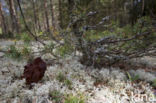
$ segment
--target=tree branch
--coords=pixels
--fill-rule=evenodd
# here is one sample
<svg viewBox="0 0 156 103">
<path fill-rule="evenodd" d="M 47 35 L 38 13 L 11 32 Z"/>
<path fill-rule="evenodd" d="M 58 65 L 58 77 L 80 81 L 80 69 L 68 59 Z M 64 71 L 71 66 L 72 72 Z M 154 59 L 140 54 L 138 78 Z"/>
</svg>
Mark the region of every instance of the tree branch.
<svg viewBox="0 0 156 103">
<path fill-rule="evenodd" d="M 25 16 L 24 15 L 20 4 L 20 0 L 17 0 L 18 5 L 20 10 L 21 15 L 23 19 L 25 27 L 31 36 L 37 41 L 44 45 L 46 44 L 42 41 L 38 39 L 38 37 L 33 34 L 29 28 L 25 20 Z"/>
</svg>

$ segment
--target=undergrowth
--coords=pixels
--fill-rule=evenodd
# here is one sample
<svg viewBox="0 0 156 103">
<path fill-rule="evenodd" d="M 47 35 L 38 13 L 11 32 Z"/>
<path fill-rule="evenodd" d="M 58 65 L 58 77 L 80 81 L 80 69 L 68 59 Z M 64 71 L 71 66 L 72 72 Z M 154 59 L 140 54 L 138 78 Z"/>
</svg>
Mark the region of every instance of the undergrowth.
<svg viewBox="0 0 156 103">
<path fill-rule="evenodd" d="M 67 95 L 65 98 L 65 102 L 63 103 L 85 103 L 85 99 L 83 95 L 81 94 L 75 96 L 71 94 Z"/>
<path fill-rule="evenodd" d="M 66 75 L 60 72 L 57 76 L 56 79 L 60 82 L 64 83 L 69 89 L 72 89 L 72 81 L 71 81 L 65 76 Z"/>
<path fill-rule="evenodd" d="M 30 55 L 32 50 L 27 46 L 24 46 L 24 47 L 20 49 L 15 46 L 17 45 L 9 45 L 11 46 L 7 47 L 7 51 L 5 55 L 5 56 L 15 60 L 19 60 L 17 61 L 24 59 L 25 57 L 25 59 L 29 58 Z"/>
</svg>

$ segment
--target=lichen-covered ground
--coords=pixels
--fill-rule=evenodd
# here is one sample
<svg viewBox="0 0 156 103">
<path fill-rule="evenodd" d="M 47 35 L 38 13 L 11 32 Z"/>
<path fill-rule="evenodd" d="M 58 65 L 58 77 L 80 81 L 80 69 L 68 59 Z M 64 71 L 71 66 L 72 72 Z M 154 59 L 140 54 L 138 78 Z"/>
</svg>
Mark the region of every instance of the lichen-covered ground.
<svg viewBox="0 0 156 103">
<path fill-rule="evenodd" d="M 60 60 L 59 63 L 50 63 L 54 65 L 49 65 L 45 74 L 44 78 L 38 83 L 33 85 L 32 89 L 25 85 L 25 80 L 20 78 L 22 74 L 24 69 L 23 67 L 26 63 L 26 61 L 17 61 L 6 58 L 1 52 L 0 55 L 0 94 L 0 103 L 58 103 L 61 101 L 63 103 L 78 103 L 76 102 L 66 102 L 67 98 L 74 97 L 74 96 L 84 100 L 84 103 L 152 103 L 156 102 L 156 98 L 155 96 L 156 90 L 149 84 L 156 79 L 156 74 L 152 72 L 151 73 L 139 68 L 136 70 L 132 70 L 125 71 L 118 68 L 104 68 L 98 69 L 91 67 L 87 67 L 79 63 L 79 56 L 71 56 Z M 49 54 L 41 56 L 44 60 L 50 58 Z M 58 91 L 57 96 L 50 96 L 54 91 Z M 131 75 L 131 81 L 127 75 Z M 155 65 L 154 63 L 152 60 L 152 64 Z M 133 81 L 132 79 L 137 79 Z M 59 102 L 55 102 L 58 101 L 59 99 Z M 3 43 L 0 43 L 4 45 Z"/>
</svg>

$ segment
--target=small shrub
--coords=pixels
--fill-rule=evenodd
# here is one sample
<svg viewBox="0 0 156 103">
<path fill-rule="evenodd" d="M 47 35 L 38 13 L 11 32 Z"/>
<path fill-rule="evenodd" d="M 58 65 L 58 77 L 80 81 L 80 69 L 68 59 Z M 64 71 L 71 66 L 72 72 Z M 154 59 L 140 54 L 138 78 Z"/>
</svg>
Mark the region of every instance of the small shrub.
<svg viewBox="0 0 156 103">
<path fill-rule="evenodd" d="M 74 48 L 75 44 L 74 44 L 72 39 L 70 38 L 72 38 L 71 35 L 68 35 L 64 37 L 64 40 L 61 40 L 65 43 L 57 48 L 56 49 L 56 54 L 62 56 L 60 57 L 65 57 L 69 55 L 71 55 L 71 54 L 75 49 Z"/>
<path fill-rule="evenodd" d="M 133 82 L 139 80 L 139 75 L 136 75 L 132 77 L 129 73 L 128 71 L 127 73 L 128 79 Z"/>
<path fill-rule="evenodd" d="M 94 30 L 90 30 L 92 31 L 88 31 L 83 35 L 85 36 L 83 36 L 85 40 L 90 41 L 95 41 L 102 38 L 106 36 L 109 36 L 113 34 L 109 31 L 107 29 L 106 31 L 98 32 Z"/>
<path fill-rule="evenodd" d="M 25 42 L 23 43 L 29 44 L 30 44 L 30 43 L 32 39 L 29 35 L 24 33 L 24 34 L 21 35 L 21 39 Z"/>
<path fill-rule="evenodd" d="M 20 40 L 21 38 L 21 34 L 16 34 L 15 37 L 15 39 Z"/>
<path fill-rule="evenodd" d="M 37 32 L 38 36 L 42 36 L 44 34 L 41 30 L 38 34 Z"/>
<path fill-rule="evenodd" d="M 55 103 L 61 103 L 63 95 L 62 93 L 61 93 L 57 90 L 53 90 L 49 92 L 49 96 L 51 100 Z"/>
<path fill-rule="evenodd" d="M 57 49 L 57 53 L 62 57 L 64 57 L 72 53 L 73 52 L 73 48 L 72 45 L 66 44 L 62 46 Z"/>
<path fill-rule="evenodd" d="M 28 57 L 31 53 L 31 49 L 29 48 L 27 47 L 29 46 L 24 46 L 22 50 L 21 51 L 21 52 L 24 57 Z"/>
<path fill-rule="evenodd" d="M 14 59 L 20 60 L 22 58 L 22 54 L 21 53 L 15 46 L 16 45 L 10 45 L 6 54 L 6 56 L 11 58 Z"/>
<path fill-rule="evenodd" d="M 8 49 L 7 54 L 6 52 L 5 56 L 13 59 L 20 60 L 24 58 L 28 58 L 29 57 L 31 53 L 31 49 L 27 46 L 25 46 L 21 49 L 18 49 L 15 45 L 11 45 L 6 49 Z"/>
<path fill-rule="evenodd" d="M 58 81 L 63 83 L 67 86 L 68 86 L 69 89 L 72 89 L 72 83 L 64 74 L 60 72 L 57 76 L 56 78 Z"/>
<path fill-rule="evenodd" d="M 155 79 L 152 84 L 152 86 L 156 88 L 156 79 Z"/>
<path fill-rule="evenodd" d="M 64 81 L 66 78 L 64 74 L 60 72 L 57 76 L 56 79 L 60 82 L 64 82 Z"/>
<path fill-rule="evenodd" d="M 69 89 L 72 89 L 72 82 L 68 79 L 67 78 L 64 82 L 66 86 L 68 86 Z"/>
<path fill-rule="evenodd" d="M 83 97 L 84 96 L 78 96 L 68 95 L 65 99 L 65 103 L 85 103 L 85 101 Z"/>
<path fill-rule="evenodd" d="M 54 48 L 54 45 L 51 41 L 51 43 L 47 45 L 44 47 L 44 51 L 47 53 L 52 53 Z"/>
</svg>

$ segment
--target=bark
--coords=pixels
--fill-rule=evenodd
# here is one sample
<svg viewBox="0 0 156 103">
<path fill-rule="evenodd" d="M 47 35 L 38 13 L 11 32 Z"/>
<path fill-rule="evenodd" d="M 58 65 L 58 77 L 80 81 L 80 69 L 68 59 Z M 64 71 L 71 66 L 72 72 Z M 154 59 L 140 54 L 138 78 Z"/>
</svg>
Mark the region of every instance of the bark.
<svg viewBox="0 0 156 103">
<path fill-rule="evenodd" d="M 35 32 L 37 30 L 41 30 L 41 25 L 39 19 L 38 10 L 37 9 L 38 5 L 37 7 L 37 1 L 33 0 L 32 0 L 33 12 L 34 20 L 34 24 Z"/>
<path fill-rule="evenodd" d="M 142 1 L 142 16 L 143 16 L 145 5 L 145 1 L 143 0 Z"/>
<path fill-rule="evenodd" d="M 135 19 L 135 18 L 132 13 L 133 13 L 134 5 L 134 0 L 131 0 L 131 9 L 130 20 L 132 27 L 134 25 Z"/>
<path fill-rule="evenodd" d="M 71 15 L 74 7 L 74 0 L 68 0 L 68 9 L 69 15 Z"/>
<path fill-rule="evenodd" d="M 0 1 L 0 18 L 2 30 L 2 34 L 7 34 L 7 27 L 5 22 L 5 18 L 2 10 L 2 5 Z"/>
<path fill-rule="evenodd" d="M 14 0 L 9 0 L 9 4 L 10 14 L 12 22 L 12 32 L 19 33 L 19 27 L 17 18 L 16 11 L 14 5 Z"/>
<path fill-rule="evenodd" d="M 35 10 L 36 14 L 37 22 L 38 29 L 42 31 L 40 20 L 38 8 L 39 8 L 38 5 L 37 1 L 36 3 L 36 12 Z"/>
<path fill-rule="evenodd" d="M 50 0 L 51 13 L 52 22 L 52 26 L 54 29 L 55 30 L 56 29 L 55 16 L 53 5 L 54 5 L 53 2 L 53 0 Z"/>
<path fill-rule="evenodd" d="M 63 22 L 62 19 L 63 21 L 62 16 L 62 0 L 59 0 L 59 24 L 60 28 L 63 28 Z"/>
<path fill-rule="evenodd" d="M 133 8 L 133 5 L 134 1 L 132 0 L 131 1 L 131 8 Z"/>
<path fill-rule="evenodd" d="M 115 16 L 114 14 L 114 20 L 117 21 L 118 17 L 117 18 L 118 13 L 117 4 L 117 0 L 114 0 L 114 12 Z"/>
<path fill-rule="evenodd" d="M 32 0 L 33 11 L 34 19 L 34 28 L 35 32 L 37 28 L 37 20 L 36 9 L 35 2 L 36 1 Z"/>
<path fill-rule="evenodd" d="M 50 32 L 49 22 L 48 13 L 48 9 L 47 0 L 44 0 L 44 5 L 45 13 L 46 25 L 47 32 Z"/>
</svg>

